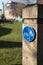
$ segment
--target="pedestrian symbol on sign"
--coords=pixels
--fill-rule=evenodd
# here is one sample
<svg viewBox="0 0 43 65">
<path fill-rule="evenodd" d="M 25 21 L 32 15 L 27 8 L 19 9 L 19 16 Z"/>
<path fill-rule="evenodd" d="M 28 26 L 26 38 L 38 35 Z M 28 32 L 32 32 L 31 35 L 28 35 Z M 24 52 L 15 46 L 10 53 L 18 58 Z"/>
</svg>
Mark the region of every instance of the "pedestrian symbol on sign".
<svg viewBox="0 0 43 65">
<path fill-rule="evenodd" d="M 24 39 L 29 42 L 32 42 L 35 38 L 36 34 L 34 29 L 31 27 L 27 26 L 23 28 L 25 29 L 22 30 L 22 34 Z"/>
</svg>

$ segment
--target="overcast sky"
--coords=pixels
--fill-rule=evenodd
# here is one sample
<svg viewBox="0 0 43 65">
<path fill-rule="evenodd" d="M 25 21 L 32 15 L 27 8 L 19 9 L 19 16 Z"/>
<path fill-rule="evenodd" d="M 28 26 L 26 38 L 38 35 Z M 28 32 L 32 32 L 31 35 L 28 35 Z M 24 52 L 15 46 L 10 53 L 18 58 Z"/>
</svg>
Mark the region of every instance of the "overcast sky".
<svg viewBox="0 0 43 65">
<path fill-rule="evenodd" d="M 19 2 L 26 3 L 26 2 L 32 4 L 30 3 L 36 3 L 36 0 L 28 0 L 29 1 L 27 2 L 27 0 L 12 0 L 12 1 Z M 6 3 L 10 1 L 10 0 L 0 0 L 0 10 L 2 7 L 2 2 Z"/>
</svg>

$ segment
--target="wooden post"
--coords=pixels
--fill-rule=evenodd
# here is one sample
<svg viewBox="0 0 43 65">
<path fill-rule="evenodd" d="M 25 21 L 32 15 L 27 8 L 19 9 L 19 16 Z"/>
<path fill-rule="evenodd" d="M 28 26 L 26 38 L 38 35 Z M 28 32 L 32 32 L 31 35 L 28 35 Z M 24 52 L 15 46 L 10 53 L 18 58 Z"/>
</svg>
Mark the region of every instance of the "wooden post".
<svg viewBox="0 0 43 65">
<path fill-rule="evenodd" d="M 33 21 L 30 22 L 29 20 L 29 24 L 28 23 L 27 24 L 24 23 L 24 24 L 22 24 L 22 30 L 25 26 L 29 26 L 35 29 L 36 32 L 36 37 L 35 40 L 33 42 L 27 42 L 24 40 L 24 38 L 22 38 L 22 43 L 23 43 L 22 49 L 23 48 L 22 54 L 23 53 L 22 56 L 23 56 L 22 61 L 23 61 L 23 65 L 37 65 L 37 23 L 33 23 L 32 25 L 31 22 L 33 22 Z M 34 22 L 35 22 L 35 21 Z M 37 21 L 36 21 L 37 22 Z"/>
<path fill-rule="evenodd" d="M 23 14 L 23 18 L 24 18 L 24 23 L 22 24 L 22 31 L 24 29 L 24 27 L 29 26 L 31 27 L 34 28 L 35 32 L 36 32 L 36 37 L 34 41 L 31 42 L 27 42 L 26 40 L 24 40 L 23 36 L 22 36 L 22 63 L 23 65 L 37 65 L 37 19 L 36 18 L 37 18 L 37 5 L 32 5 L 32 6 L 29 6 L 23 9 L 23 13 L 22 14 Z M 34 11 L 34 14 L 33 11 Z M 31 9 L 33 9 L 31 10 Z M 34 10 L 32 11 L 32 10 Z M 28 13 L 26 14 L 26 13 Z M 26 11 L 27 11 L 27 12 Z M 36 13 L 35 12 L 36 12 Z M 33 16 L 33 17 L 32 17 Z"/>
<path fill-rule="evenodd" d="M 24 19 L 24 23 L 22 25 L 22 29 L 23 31 L 24 27 L 29 26 L 33 28 L 34 28 L 34 29 L 36 32 L 36 36 L 35 40 L 31 42 L 27 42 L 26 39 L 25 41 L 22 35 L 22 45 L 23 43 L 22 48 L 23 48 L 22 53 L 22 64 L 25 65 L 38 65 L 36 64 L 41 65 L 43 65 L 43 0 L 37 0 L 37 4 L 34 4 L 28 5 L 23 9 L 22 14 L 22 15 Z M 38 61 L 38 62 L 37 63 L 37 61 Z"/>
</svg>

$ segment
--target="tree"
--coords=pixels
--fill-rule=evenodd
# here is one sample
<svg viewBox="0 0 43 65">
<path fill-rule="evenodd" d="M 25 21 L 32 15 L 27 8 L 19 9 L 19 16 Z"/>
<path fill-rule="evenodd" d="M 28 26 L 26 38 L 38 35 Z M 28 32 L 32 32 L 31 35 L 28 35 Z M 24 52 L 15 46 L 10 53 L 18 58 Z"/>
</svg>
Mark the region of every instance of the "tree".
<svg viewBox="0 0 43 65">
<path fill-rule="evenodd" d="M 10 6 L 11 8 L 10 14 L 14 16 L 13 17 L 15 16 L 16 17 L 20 16 L 21 18 L 22 14 L 22 9 L 25 5 L 21 3 L 12 2 Z"/>
</svg>

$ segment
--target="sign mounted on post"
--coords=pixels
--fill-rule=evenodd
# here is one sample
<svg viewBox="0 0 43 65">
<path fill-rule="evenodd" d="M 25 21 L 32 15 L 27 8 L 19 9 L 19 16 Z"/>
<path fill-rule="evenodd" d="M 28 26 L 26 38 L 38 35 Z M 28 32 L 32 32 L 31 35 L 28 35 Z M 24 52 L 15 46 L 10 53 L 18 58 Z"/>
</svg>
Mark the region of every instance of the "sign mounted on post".
<svg viewBox="0 0 43 65">
<path fill-rule="evenodd" d="M 34 41 L 36 35 L 35 30 L 31 27 L 27 26 L 23 28 L 25 29 L 22 30 L 22 34 L 25 41 L 30 42 Z"/>
</svg>

